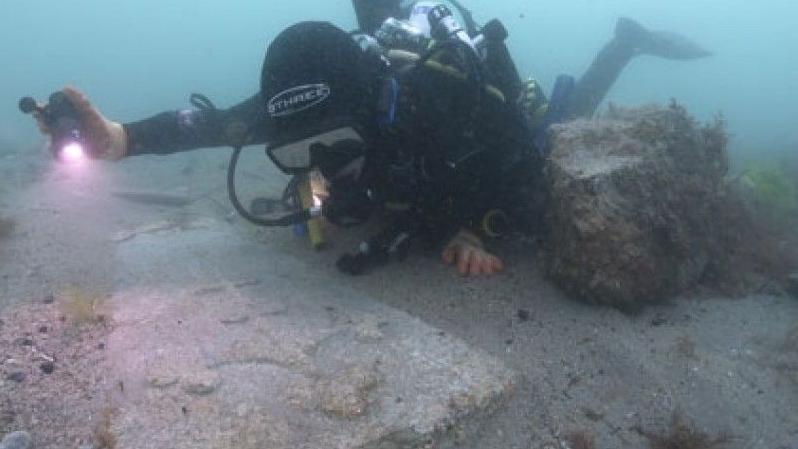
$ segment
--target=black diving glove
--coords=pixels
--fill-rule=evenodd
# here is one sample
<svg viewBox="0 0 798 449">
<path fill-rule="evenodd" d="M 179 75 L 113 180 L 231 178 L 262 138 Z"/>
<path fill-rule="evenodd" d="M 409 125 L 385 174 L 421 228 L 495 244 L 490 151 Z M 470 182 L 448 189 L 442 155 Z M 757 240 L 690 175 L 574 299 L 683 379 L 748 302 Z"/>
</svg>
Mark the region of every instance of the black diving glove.
<svg viewBox="0 0 798 449">
<path fill-rule="evenodd" d="M 336 263 L 337 268 L 342 272 L 354 276 L 364 274 L 371 269 L 387 264 L 389 260 L 388 254 L 380 249 L 376 250 L 369 249 L 364 241 L 358 251 L 352 254 L 345 254 L 338 259 Z"/>
<path fill-rule="evenodd" d="M 406 260 L 414 235 L 413 229 L 401 226 L 401 220 L 376 236 L 361 243 L 355 253 L 342 255 L 336 263 L 337 268 L 344 273 L 355 276 L 364 274 L 373 269 L 387 264 L 393 259 L 400 261 Z"/>
</svg>

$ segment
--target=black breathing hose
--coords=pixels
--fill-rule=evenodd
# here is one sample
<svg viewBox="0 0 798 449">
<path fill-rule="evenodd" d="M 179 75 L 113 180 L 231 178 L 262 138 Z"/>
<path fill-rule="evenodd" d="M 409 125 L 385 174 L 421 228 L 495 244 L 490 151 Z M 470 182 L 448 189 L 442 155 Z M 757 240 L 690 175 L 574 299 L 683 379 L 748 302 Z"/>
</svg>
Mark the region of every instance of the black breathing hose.
<svg viewBox="0 0 798 449">
<path fill-rule="evenodd" d="M 313 215 L 313 211 L 309 209 L 302 210 L 276 219 L 267 219 L 254 215 L 241 204 L 238 198 L 235 185 L 235 175 L 239 159 L 243 148 L 243 144 L 235 145 L 229 164 L 227 178 L 228 196 L 235 210 L 246 220 L 256 225 L 267 227 L 286 227 L 306 222 L 311 219 Z M 211 100 L 207 96 L 200 94 L 194 93 L 190 95 L 190 103 L 194 106 L 201 110 L 215 113 L 217 109 Z"/>
<path fill-rule="evenodd" d="M 234 208 L 243 218 L 252 223 L 260 226 L 269 227 L 287 227 L 306 222 L 313 217 L 313 212 L 309 209 L 302 210 L 276 219 L 266 219 L 255 215 L 248 211 L 240 202 L 236 193 L 235 180 L 235 173 L 243 146 L 235 147 L 231 157 L 228 169 L 227 180 L 228 196 Z"/>
</svg>

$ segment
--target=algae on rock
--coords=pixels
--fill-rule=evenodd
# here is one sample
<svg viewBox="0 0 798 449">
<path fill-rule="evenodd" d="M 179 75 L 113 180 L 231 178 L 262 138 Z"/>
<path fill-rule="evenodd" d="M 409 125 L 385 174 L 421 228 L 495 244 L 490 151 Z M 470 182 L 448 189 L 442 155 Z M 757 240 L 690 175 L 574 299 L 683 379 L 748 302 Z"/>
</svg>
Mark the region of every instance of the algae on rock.
<svg viewBox="0 0 798 449">
<path fill-rule="evenodd" d="M 694 423 L 688 421 L 679 411 L 672 413 L 671 421 L 666 432 L 659 433 L 647 431 L 638 427 L 636 430 L 649 440 L 650 449 L 722 449 L 727 447 L 731 443 L 733 439 L 729 434 L 723 433 L 713 436 L 708 435 L 697 428 Z"/>
<path fill-rule="evenodd" d="M 551 152 L 547 173 L 550 196 L 546 224 L 548 233 L 546 258 L 548 274 L 558 285 L 569 293 L 592 302 L 632 308 L 687 290 L 698 283 L 723 245 L 720 229 L 722 225 L 715 220 L 716 214 L 726 206 L 724 176 L 728 171 L 727 138 L 722 119 L 707 126 L 699 126 L 681 106 L 674 103 L 667 107 L 650 106 L 636 109 L 611 108 L 603 117 L 593 120 L 580 120 L 552 127 L 550 140 Z"/>
<path fill-rule="evenodd" d="M 751 200 L 754 204 L 751 205 L 752 209 L 765 220 L 771 229 L 776 232 L 782 232 L 795 224 L 798 212 L 798 186 L 785 167 L 771 166 L 760 166 L 749 169 L 745 174 L 743 178 L 749 188 Z"/>
</svg>

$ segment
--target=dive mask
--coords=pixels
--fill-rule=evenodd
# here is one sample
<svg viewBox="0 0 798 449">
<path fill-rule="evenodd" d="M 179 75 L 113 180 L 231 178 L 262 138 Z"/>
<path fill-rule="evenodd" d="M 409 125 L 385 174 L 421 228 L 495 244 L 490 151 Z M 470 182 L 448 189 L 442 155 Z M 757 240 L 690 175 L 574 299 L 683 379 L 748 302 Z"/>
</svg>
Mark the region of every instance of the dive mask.
<svg viewBox="0 0 798 449">
<path fill-rule="evenodd" d="M 309 172 L 312 168 L 318 168 L 327 179 L 332 180 L 341 175 L 341 173 L 358 169 L 358 160 L 362 160 L 365 155 L 365 141 L 359 132 L 352 127 L 341 127 L 292 142 L 276 145 L 267 145 L 266 152 L 273 163 L 282 171 L 287 174 L 295 175 Z M 359 170 L 355 175 L 359 176 Z"/>
</svg>

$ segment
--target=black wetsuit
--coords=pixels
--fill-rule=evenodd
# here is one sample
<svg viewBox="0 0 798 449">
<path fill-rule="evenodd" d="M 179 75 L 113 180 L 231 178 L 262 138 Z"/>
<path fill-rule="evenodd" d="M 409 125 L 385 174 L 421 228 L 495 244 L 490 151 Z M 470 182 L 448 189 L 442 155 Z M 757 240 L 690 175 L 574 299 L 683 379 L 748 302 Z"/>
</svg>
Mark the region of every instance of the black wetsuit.
<svg viewBox="0 0 798 449">
<path fill-rule="evenodd" d="M 193 109 L 165 112 L 141 121 L 123 124 L 128 138 L 128 155 L 158 154 L 163 155 L 200 148 L 237 145 L 242 144 L 259 144 L 268 141 L 261 125 L 266 116 L 265 102 L 257 94 L 241 103 L 226 110 L 209 109 Z"/>
<path fill-rule="evenodd" d="M 414 161 L 415 167 L 407 177 L 412 179 L 414 173 L 421 183 L 415 190 L 405 193 L 405 199 L 413 198 L 422 203 L 425 216 L 432 217 L 453 227 L 466 226 L 477 231 L 483 218 L 490 210 L 499 209 L 511 214 L 518 210 L 518 205 L 526 202 L 518 197 L 523 185 L 536 178 L 541 165 L 539 156 L 528 128 L 516 104 L 499 98 L 468 80 L 453 79 L 448 74 L 429 69 L 418 69 L 402 78 L 403 93 L 400 97 L 396 125 L 385 130 L 396 162 Z M 396 187 L 410 184 L 402 179 L 401 165 L 387 161 L 388 179 L 391 183 L 386 190 L 397 196 L 403 192 Z"/>
<path fill-rule="evenodd" d="M 478 229 L 486 212 L 499 208 L 513 216 L 523 229 L 530 226 L 525 211 L 531 202 L 526 198 L 530 183 L 538 178 L 540 160 L 522 116 L 514 102 L 496 98 L 471 80 L 456 79 L 447 74 L 421 68 L 398 77 L 401 88 L 395 108 L 395 121 L 377 127 L 370 145 L 368 161 L 361 187 L 376 205 L 414 211 L 440 233 L 450 233 L 463 226 Z M 268 142 L 262 125 L 267 113 L 260 95 L 255 96 L 227 110 L 205 109 L 166 112 L 142 121 L 124 124 L 129 140 L 129 155 L 166 154 L 206 147 L 259 144 Z"/>
</svg>

